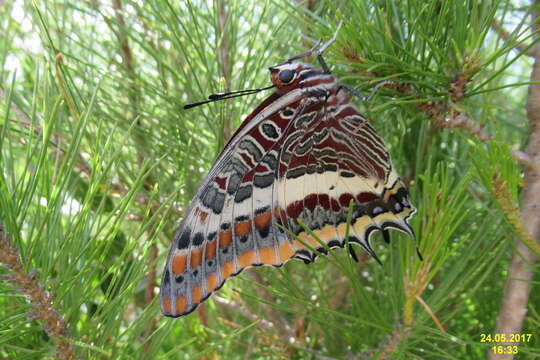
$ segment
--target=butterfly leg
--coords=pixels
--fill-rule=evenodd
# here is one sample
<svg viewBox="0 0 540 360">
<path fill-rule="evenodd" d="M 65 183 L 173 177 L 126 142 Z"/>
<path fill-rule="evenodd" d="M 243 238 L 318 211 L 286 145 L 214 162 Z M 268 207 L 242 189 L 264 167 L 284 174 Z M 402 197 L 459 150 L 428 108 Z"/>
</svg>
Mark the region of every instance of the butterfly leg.
<svg viewBox="0 0 540 360">
<path fill-rule="evenodd" d="M 315 52 L 318 47 L 317 54 L 317 58 L 323 70 L 327 74 L 331 73 L 328 66 L 322 57 L 323 52 L 332 44 L 336 41 L 338 32 L 343 24 L 343 20 L 339 24 L 337 29 L 332 38 L 321 46 L 319 47 L 321 40 L 320 40 L 309 50 L 303 53 L 294 56 L 288 59 L 285 63 L 289 63 L 296 60 L 303 58 L 310 55 Z"/>
<path fill-rule="evenodd" d="M 373 88 L 370 93 L 367 97 L 363 95 L 354 88 L 348 85 L 342 84 L 339 85 L 338 91 L 342 89 L 346 89 L 349 93 L 363 102 L 369 102 L 373 97 L 378 90 L 385 85 L 393 83 L 393 82 L 388 80 L 384 80 L 376 84 Z"/>
<path fill-rule="evenodd" d="M 382 87 L 388 84 L 394 83 L 392 81 L 388 80 L 383 80 L 385 81 L 378 82 L 373 88 L 368 96 L 365 100 L 366 102 L 371 100 L 377 91 Z"/>
<path fill-rule="evenodd" d="M 352 95 L 359 99 L 360 101 L 365 102 L 369 99 L 367 98 L 352 87 L 348 85 L 340 84 L 339 88 L 338 88 L 337 92 L 339 92 L 339 90 L 344 89 L 346 90 Z"/>
<path fill-rule="evenodd" d="M 326 74 L 330 74 L 331 73 L 328 66 L 324 60 L 322 56 L 322 55 L 327 48 L 336 41 L 338 32 L 339 32 L 342 25 L 343 25 L 343 21 L 341 21 L 338 26 L 337 30 L 336 31 L 331 39 L 321 46 L 317 52 L 317 58 L 323 70 Z"/>
<path fill-rule="evenodd" d="M 287 59 L 285 63 L 289 63 L 294 61 L 308 56 L 312 54 L 319 46 L 322 40 L 323 39 L 319 39 L 315 45 L 310 49 L 307 51 L 300 54 L 294 56 L 288 59 Z"/>
</svg>

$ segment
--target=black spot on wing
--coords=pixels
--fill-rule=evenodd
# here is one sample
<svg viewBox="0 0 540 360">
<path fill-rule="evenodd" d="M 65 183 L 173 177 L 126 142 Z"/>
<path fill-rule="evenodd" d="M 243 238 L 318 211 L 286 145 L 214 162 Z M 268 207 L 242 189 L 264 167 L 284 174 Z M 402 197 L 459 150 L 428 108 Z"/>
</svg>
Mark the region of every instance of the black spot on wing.
<svg viewBox="0 0 540 360">
<path fill-rule="evenodd" d="M 200 232 L 199 232 L 195 234 L 193 240 L 193 245 L 198 246 L 200 246 L 204 241 L 204 235 Z"/>
<path fill-rule="evenodd" d="M 215 214 L 220 214 L 223 208 L 225 199 L 225 194 L 224 194 L 212 185 L 213 186 L 209 186 L 201 196 L 200 199 L 203 205 L 207 208 L 212 209 Z"/>
<path fill-rule="evenodd" d="M 178 241 L 177 248 L 180 250 L 188 248 L 190 240 L 191 232 L 192 231 L 188 228 L 186 228 L 181 234 L 179 239 Z"/>
<path fill-rule="evenodd" d="M 261 237 L 262 238 L 266 238 L 268 236 L 270 228 L 270 226 L 265 226 L 267 227 L 259 228 L 258 227 L 258 231 Z"/>
<path fill-rule="evenodd" d="M 241 222 L 249 220 L 249 217 L 245 215 L 240 215 L 242 216 L 239 216 L 235 218 L 235 222 Z"/>
<path fill-rule="evenodd" d="M 267 174 L 261 175 L 255 175 L 254 178 L 253 182 L 256 187 L 261 188 L 265 188 L 273 184 L 275 176 L 272 172 Z"/>
<path fill-rule="evenodd" d="M 269 138 L 273 139 L 277 139 L 279 136 L 279 135 L 274 125 L 273 125 L 269 123 L 264 123 L 261 128 L 262 132 Z"/>
<path fill-rule="evenodd" d="M 250 184 L 242 186 L 241 186 L 236 193 L 235 198 L 235 202 L 238 203 L 239 203 L 251 197 L 252 195 L 252 185 L 248 185 Z"/>
</svg>

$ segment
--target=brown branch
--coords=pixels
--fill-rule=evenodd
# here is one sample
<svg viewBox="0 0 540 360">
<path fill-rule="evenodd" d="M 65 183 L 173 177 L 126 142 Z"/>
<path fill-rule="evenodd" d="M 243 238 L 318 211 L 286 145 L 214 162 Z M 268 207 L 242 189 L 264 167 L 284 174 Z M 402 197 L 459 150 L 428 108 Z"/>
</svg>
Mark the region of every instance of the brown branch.
<svg viewBox="0 0 540 360">
<path fill-rule="evenodd" d="M 136 83 L 136 75 L 134 62 L 132 53 L 126 33 L 125 34 L 126 24 L 124 18 L 124 9 L 123 11 L 121 0 L 112 0 L 115 14 L 118 26 L 118 30 L 114 32 L 120 45 L 122 61 L 130 80 L 130 90 L 128 95 L 133 111 L 133 117 L 139 119 L 136 121 L 140 122 L 140 118 L 138 118 L 139 112 L 139 90 Z"/>
<path fill-rule="evenodd" d="M 527 313 L 527 306 L 532 284 L 533 272 L 533 266 L 537 261 L 537 257 L 522 241 L 517 241 L 508 270 L 508 275 L 502 297 L 501 307 L 494 333 L 501 334 L 507 334 L 507 339 L 512 334 L 521 333 L 525 317 Z M 524 184 L 521 201 L 521 217 L 525 230 L 537 243 L 540 235 L 540 185 L 540 172 L 537 167 L 524 167 Z M 527 114 L 530 132 L 529 141 L 526 149 L 526 153 L 533 164 L 540 164 L 540 85 L 534 82 L 540 81 L 540 48 L 536 47 L 534 56 L 535 60 L 532 71 L 527 101 Z M 540 6 L 540 0 L 535 0 L 531 3 L 532 8 L 533 30 L 538 31 L 540 24 L 537 18 L 538 13 L 536 9 Z M 513 359 L 513 354 L 496 354 L 490 351 L 487 358 L 491 360 L 500 359 Z"/>
<path fill-rule="evenodd" d="M 75 352 L 73 346 L 69 341 L 70 335 L 66 322 L 56 310 L 53 303 L 53 299 L 43 288 L 36 277 L 29 274 L 25 271 L 20 259 L 19 253 L 17 248 L 11 244 L 10 238 L 3 231 L 2 225 L 0 222 L 0 261 L 10 270 L 12 274 L 7 276 L 7 280 L 29 297 L 30 301 L 34 309 L 35 318 L 39 319 L 42 323 L 42 327 L 56 345 L 57 349 L 56 357 L 60 359 L 75 359 Z"/>
<path fill-rule="evenodd" d="M 154 298 L 155 294 L 154 295 L 156 276 L 156 268 L 154 264 L 157 258 L 158 254 L 158 250 L 155 245 L 150 247 L 150 258 L 147 260 L 150 266 L 150 270 L 148 272 L 148 282 L 146 288 L 146 292 L 145 297 L 148 304 L 152 302 Z"/>
<path fill-rule="evenodd" d="M 431 113 L 432 118 L 437 126 L 450 129 L 455 128 L 461 128 L 481 141 L 484 142 L 491 140 L 491 135 L 484 131 L 484 127 L 471 120 L 466 114 L 455 109 L 462 101 L 466 93 L 468 84 L 473 76 L 479 69 L 477 62 L 473 59 L 468 59 L 463 62 L 461 71 L 455 75 L 449 89 L 451 102 L 446 103 L 444 106 L 435 107 L 437 114 Z M 449 116 L 445 116 L 446 110 L 450 106 Z M 421 104 L 418 108 L 422 108 L 425 104 Z M 454 106 L 450 107 L 451 104 Z"/>
<path fill-rule="evenodd" d="M 516 150 L 512 150 L 512 155 L 516 161 L 525 167 L 532 167 L 536 166 L 528 154 L 522 151 Z"/>
<path fill-rule="evenodd" d="M 455 75 L 448 91 L 450 95 L 450 100 L 437 102 L 421 102 L 416 104 L 416 107 L 430 118 L 436 126 L 449 129 L 460 128 L 484 142 L 491 140 L 491 135 L 486 132 L 483 126 L 478 124 L 470 119 L 466 114 L 455 109 L 463 99 L 466 93 L 467 86 L 473 76 L 480 68 L 479 64 L 473 58 L 464 60 L 461 71 Z M 391 88 L 400 93 L 411 96 L 411 100 L 420 100 L 420 97 L 415 96 L 412 87 L 408 84 L 397 84 L 389 80 L 383 87 Z M 353 46 L 348 49 L 343 49 L 343 55 L 348 59 L 354 62 L 363 63 L 366 61 L 358 55 L 352 52 Z M 375 78 L 380 77 L 380 75 L 372 73 L 361 73 L 362 76 L 368 78 Z M 353 72 L 359 72 L 354 69 Z M 454 107 L 450 107 L 452 103 Z"/>
<path fill-rule="evenodd" d="M 456 112 L 452 114 L 451 111 L 451 117 L 442 119 L 440 118 L 434 118 L 434 121 L 437 126 L 450 129 L 455 128 L 461 128 L 481 141 L 484 142 L 491 140 L 491 135 L 486 132 L 485 131 L 482 126 L 473 121 L 465 114 Z"/>
</svg>

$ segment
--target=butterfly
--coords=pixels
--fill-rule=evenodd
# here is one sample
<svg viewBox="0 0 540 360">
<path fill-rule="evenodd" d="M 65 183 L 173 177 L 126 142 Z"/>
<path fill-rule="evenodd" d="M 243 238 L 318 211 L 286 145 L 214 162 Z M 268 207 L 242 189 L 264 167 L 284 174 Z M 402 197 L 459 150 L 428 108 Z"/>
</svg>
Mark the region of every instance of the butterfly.
<svg viewBox="0 0 540 360">
<path fill-rule="evenodd" d="M 335 40 L 335 36 L 317 51 L 320 68 L 296 60 L 310 54 L 314 49 L 269 68 L 272 85 L 265 88 L 210 95 L 209 100 L 187 105 L 185 108 L 274 88 L 274 92 L 263 101 L 247 116 L 218 157 L 187 209 L 172 243 L 163 274 L 161 286 L 161 309 L 164 316 L 177 317 L 187 315 L 232 277 L 249 267 L 263 265 L 281 266 L 294 257 L 309 263 L 328 248 L 344 247 L 346 243 L 358 243 L 377 259 L 370 243 L 370 236 L 380 230 L 385 240 L 389 240 L 388 229 L 396 229 L 409 234 L 414 240 L 414 234 L 408 222 L 416 210 L 410 202 L 407 189 L 394 168 L 383 140 L 351 101 L 351 95 L 358 95 L 353 89 L 338 82 L 322 58 L 322 52 Z"/>
</svg>

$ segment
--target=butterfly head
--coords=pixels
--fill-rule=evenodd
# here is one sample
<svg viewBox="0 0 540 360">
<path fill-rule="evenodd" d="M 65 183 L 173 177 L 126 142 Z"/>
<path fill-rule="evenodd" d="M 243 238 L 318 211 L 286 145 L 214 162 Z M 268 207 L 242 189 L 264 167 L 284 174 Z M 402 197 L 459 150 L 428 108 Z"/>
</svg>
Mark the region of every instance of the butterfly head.
<svg viewBox="0 0 540 360">
<path fill-rule="evenodd" d="M 303 86 L 306 82 L 308 78 L 315 76 L 324 74 L 322 70 L 312 67 L 311 65 L 299 62 L 286 62 L 269 68 L 271 80 L 278 90 L 278 91 L 285 92 L 289 91 L 295 88 Z"/>
</svg>

